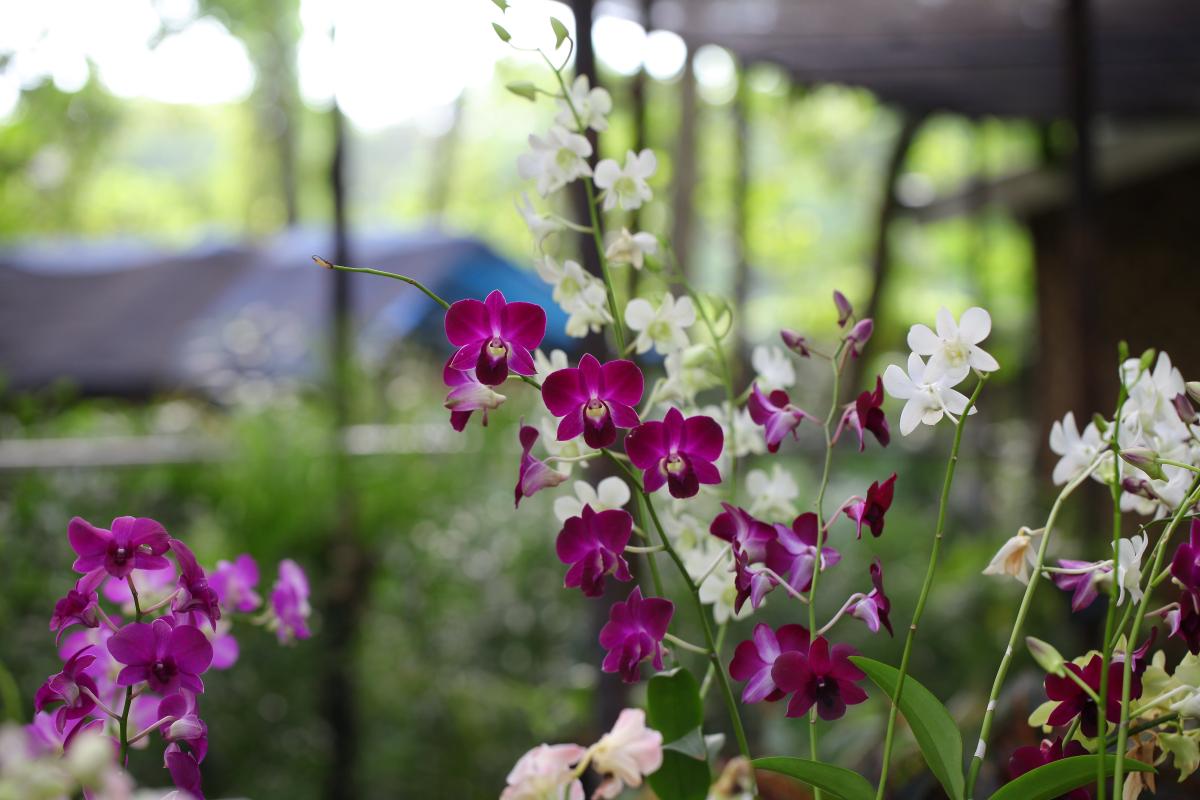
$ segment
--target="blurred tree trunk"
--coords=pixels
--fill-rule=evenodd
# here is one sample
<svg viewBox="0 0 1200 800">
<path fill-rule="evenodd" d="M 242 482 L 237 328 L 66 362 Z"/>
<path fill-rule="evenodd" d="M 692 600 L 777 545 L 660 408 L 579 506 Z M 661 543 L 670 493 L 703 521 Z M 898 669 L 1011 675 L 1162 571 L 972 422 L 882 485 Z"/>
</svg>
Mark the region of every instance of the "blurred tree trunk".
<svg viewBox="0 0 1200 800">
<path fill-rule="evenodd" d="M 674 188 L 671 242 L 679 268 L 687 276 L 691 277 L 690 251 L 693 217 L 693 198 L 696 179 L 696 139 L 697 107 L 696 86 L 693 68 L 693 50 L 689 48 L 679 83 L 680 99 L 680 112 L 674 161 Z"/>
<path fill-rule="evenodd" d="M 735 166 L 732 199 L 734 274 L 732 292 L 734 320 L 746 319 L 745 311 L 750 282 L 749 201 L 751 145 L 750 104 L 746 65 L 742 63 L 736 71 L 737 89 L 733 107 L 735 126 Z M 745 325 L 738 325 L 734 328 L 731 371 L 735 387 L 747 383 L 746 354 Z"/>
</svg>

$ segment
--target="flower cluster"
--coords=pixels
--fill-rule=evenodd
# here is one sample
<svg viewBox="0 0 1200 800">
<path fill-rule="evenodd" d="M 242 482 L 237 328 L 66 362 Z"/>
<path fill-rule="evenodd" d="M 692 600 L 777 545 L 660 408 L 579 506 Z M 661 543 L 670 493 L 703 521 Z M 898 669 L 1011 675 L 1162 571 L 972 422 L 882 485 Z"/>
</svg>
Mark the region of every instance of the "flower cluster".
<svg viewBox="0 0 1200 800">
<path fill-rule="evenodd" d="M 170 536 L 161 524 L 149 518 L 117 517 L 106 530 L 77 517 L 68 525 L 68 539 L 77 557 L 72 568 L 82 575 L 55 605 L 50 622 L 63 662 L 61 670 L 48 678 L 37 691 L 30 735 L 51 751 L 65 752 L 69 763 L 88 736 L 101 739 L 114 769 L 124 767 L 130 748 L 144 748 L 157 735 L 163 745 L 163 763 L 181 793 L 202 799 L 200 766 L 207 752 L 208 730 L 198 708 L 206 687 L 202 676 L 210 669 L 228 669 L 237 661 L 239 651 L 230 620 L 239 618 L 275 631 L 281 642 L 308 637 L 309 591 L 306 577 L 295 561 L 284 560 L 266 603 L 258 593 L 259 569 L 253 558 L 245 553 L 232 562 L 220 561 L 212 571 L 205 570 L 185 543 Z"/>
</svg>

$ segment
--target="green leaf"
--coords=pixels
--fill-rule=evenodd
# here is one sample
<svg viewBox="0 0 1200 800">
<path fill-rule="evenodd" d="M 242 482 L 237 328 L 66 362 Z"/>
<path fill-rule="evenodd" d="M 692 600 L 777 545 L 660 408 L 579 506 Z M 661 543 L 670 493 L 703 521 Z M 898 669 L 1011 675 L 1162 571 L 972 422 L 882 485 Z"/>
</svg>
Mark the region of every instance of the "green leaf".
<svg viewBox="0 0 1200 800">
<path fill-rule="evenodd" d="M 533 83 L 522 81 L 507 84 L 506 89 L 512 93 L 531 101 L 536 101 L 537 88 Z"/>
<path fill-rule="evenodd" d="M 647 693 L 647 723 L 649 727 L 660 732 L 664 741 L 681 746 L 669 749 L 665 747 L 662 766 L 647 779 L 660 800 L 705 800 L 711 781 L 709 766 L 703 755 L 698 758 L 681 751 L 683 743 L 694 734 L 698 736 L 703 722 L 703 705 L 695 677 L 684 668 L 672 672 L 655 675 L 649 682 Z M 699 739 L 700 752 L 704 753 L 703 740 Z"/>
<path fill-rule="evenodd" d="M 551 26 L 556 37 L 555 49 L 559 48 L 565 39 L 569 38 L 569 33 L 567 28 L 559 19 L 551 17 L 550 22 Z"/>
<path fill-rule="evenodd" d="M 511 39 L 511 34 L 502 26 L 496 23 L 492 23 L 493 28 L 498 36 L 502 41 L 508 43 Z"/>
<path fill-rule="evenodd" d="M 1102 757 L 1097 755 L 1084 755 L 1066 758 L 1044 765 L 1024 774 L 1005 785 L 992 795 L 990 800 L 1051 800 L 1071 790 L 1093 782 L 1096 778 L 1096 759 Z M 1155 771 L 1151 765 L 1125 758 L 1125 768 L 1127 772 L 1138 771 Z M 1116 769 L 1116 755 L 1105 755 L 1104 774 L 1110 777 Z"/>
<path fill-rule="evenodd" d="M 504 0 L 491 0 L 503 13 L 509 8 L 509 3 Z"/>
<path fill-rule="evenodd" d="M 678 752 L 693 759 L 702 761 L 707 759 L 707 752 L 706 741 L 701 729 L 697 727 L 684 736 L 663 745 L 663 749 Z"/>
<path fill-rule="evenodd" d="M 926 762 L 952 800 L 962 799 L 964 788 L 962 734 L 941 702 L 927 689 L 911 676 L 907 676 L 898 707 L 911 728 Z M 894 696 L 899 677 L 898 669 L 859 655 L 850 658 L 889 698 Z"/>
<path fill-rule="evenodd" d="M 874 800 L 875 792 L 870 783 L 858 773 L 838 766 L 792 757 L 766 757 L 752 760 L 752 764 L 756 768 L 779 773 L 795 778 L 811 786 L 821 789 L 842 800 Z"/>
</svg>

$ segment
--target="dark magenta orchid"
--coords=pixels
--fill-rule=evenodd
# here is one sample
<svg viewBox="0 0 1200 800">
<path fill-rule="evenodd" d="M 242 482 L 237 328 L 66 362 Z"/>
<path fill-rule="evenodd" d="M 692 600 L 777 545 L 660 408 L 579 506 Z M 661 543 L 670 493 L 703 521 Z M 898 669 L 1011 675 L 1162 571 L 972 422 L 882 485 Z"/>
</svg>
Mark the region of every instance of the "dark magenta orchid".
<svg viewBox="0 0 1200 800">
<path fill-rule="evenodd" d="M 526 377 L 537 373 L 531 352 L 539 346 L 545 334 L 547 318 L 544 310 L 536 304 L 524 302 L 507 302 L 500 290 L 494 290 L 482 301 L 467 298 L 453 303 L 446 312 L 445 329 L 448 339 L 458 350 L 449 365 L 458 370 L 473 370 L 480 383 L 492 386 L 505 382 L 510 371 Z"/>
<path fill-rule="evenodd" d="M 178 743 L 172 743 L 167 748 L 164 754 L 164 761 L 174 785 L 188 796 L 204 800 L 201 783 L 201 776 L 198 762 L 193 754 L 183 750 Z"/>
<path fill-rule="evenodd" d="M 783 653 L 777 658 L 772 669 L 772 678 L 777 688 L 786 694 L 795 693 L 789 702 L 786 713 L 787 717 L 802 717 L 815 706 L 819 717 L 827 722 L 843 716 L 848 706 L 864 702 L 868 695 L 857 683 L 867 676 L 848 659 L 858 651 L 848 645 L 840 644 L 830 647 L 826 639 L 818 636 L 811 641 L 807 652 L 792 651 Z"/>
<path fill-rule="evenodd" d="M 1189 532 L 1189 539 L 1178 546 L 1171 563 L 1169 574 L 1186 589 L 1194 591 L 1200 590 L 1200 517 L 1192 521 Z"/>
<path fill-rule="evenodd" d="M 773 453 L 778 451 L 782 441 L 789 433 L 796 439 L 796 429 L 805 418 L 811 418 L 808 413 L 792 404 L 786 391 L 780 390 L 772 391 L 769 395 L 765 395 L 756 383 L 753 387 L 747 405 L 751 418 L 756 424 L 764 427 L 764 436 L 768 450 Z"/>
<path fill-rule="evenodd" d="M 199 717 L 196 695 L 186 690 L 182 690 L 166 697 L 158 704 L 157 719 L 163 721 L 159 729 L 165 740 L 172 742 L 182 742 L 187 744 L 197 763 L 203 762 L 208 747 L 206 723 Z"/>
<path fill-rule="evenodd" d="M 259 568 L 253 557 L 248 554 L 240 554 L 233 563 L 225 560 L 218 561 L 217 566 L 209 578 L 209 584 L 216 593 L 220 606 L 227 610 L 248 613 L 255 611 L 262 605 L 262 599 L 255 590 L 259 582 Z"/>
<path fill-rule="evenodd" d="M 720 456 L 725 438 L 720 425 L 709 416 L 698 415 L 686 418 L 677 408 L 671 407 L 662 421 L 643 422 L 632 430 L 625 440 L 626 451 L 632 463 L 643 471 L 643 483 L 646 492 L 654 492 L 665 483 L 672 496 L 682 499 L 697 495 L 700 484 L 719 484 L 722 476 L 714 463 Z"/>
<path fill-rule="evenodd" d="M 298 639 L 308 639 L 311 634 L 307 624 L 311 611 L 309 600 L 309 583 L 303 569 L 292 559 L 285 559 L 280 562 L 278 569 L 278 577 L 270 595 L 271 613 L 270 628 L 274 629 L 280 642 L 286 643 Z"/>
<path fill-rule="evenodd" d="M 1200 655 L 1200 591 L 1186 590 L 1181 593 L 1179 601 L 1163 611 L 1168 627 L 1168 637 L 1178 637 L 1183 640 L 1190 653 L 1194 655 Z"/>
<path fill-rule="evenodd" d="M 1047 724 L 1055 726 L 1070 724 L 1076 717 L 1080 717 L 1080 729 L 1084 736 L 1094 738 L 1098 733 L 1096 704 L 1085 690 L 1073 680 L 1066 676 L 1047 675 L 1043 684 L 1048 700 L 1059 701 L 1047 720 Z M 1119 721 L 1121 712 L 1122 680 L 1123 664 L 1117 660 L 1109 664 L 1108 696 L 1105 700 L 1105 715 L 1109 722 Z M 1069 662 L 1063 666 L 1084 682 L 1095 694 L 1099 692 L 1103 666 L 1101 654 L 1094 654 L 1084 667 Z M 1141 675 L 1135 670 L 1131 682 L 1131 699 L 1140 698 L 1142 691 Z"/>
<path fill-rule="evenodd" d="M 1086 755 L 1088 751 L 1081 742 L 1073 740 L 1064 745 L 1060 736 L 1052 740 L 1043 740 L 1039 746 L 1026 746 L 1016 749 L 1010 758 L 1008 770 L 1010 779 L 1014 779 L 1035 769 L 1068 757 Z M 1080 787 L 1060 795 L 1058 800 L 1091 800 L 1092 796 L 1090 789 Z"/>
<path fill-rule="evenodd" d="M 443 406 L 451 412 L 450 421 L 453 428 L 460 432 L 465 429 L 472 414 L 476 411 L 482 412 L 482 424 L 486 427 L 488 420 L 488 412 L 498 407 L 506 400 L 505 396 L 498 393 L 490 386 L 484 384 L 477 379 L 474 369 L 459 370 L 451 366 L 453 355 L 443 368 L 443 382 L 450 389 Z"/>
<path fill-rule="evenodd" d="M 894 485 L 897 477 L 894 472 L 889 478 L 882 482 L 874 482 L 869 486 L 865 500 L 860 498 L 854 499 L 844 507 L 843 511 L 856 525 L 857 538 L 861 539 L 862 529 L 865 523 L 874 537 L 879 537 L 884 532 L 885 516 L 892 503 L 894 495 Z"/>
<path fill-rule="evenodd" d="M 116 681 L 118 685 L 129 686 L 146 681 L 152 691 L 166 695 L 183 688 L 202 693 L 204 686 L 199 676 L 208 669 L 213 657 L 213 649 L 205 635 L 195 626 L 184 624 L 173 625 L 169 618 L 159 618 L 150 623 L 135 622 L 125 625 L 108 640 L 108 649 L 115 660 L 126 666 L 119 673 Z"/>
<path fill-rule="evenodd" d="M 608 652 L 602 664 L 603 671 L 608 673 L 619 672 L 624 682 L 635 683 L 639 677 L 639 666 L 642 661 L 650 660 L 656 670 L 663 670 L 663 652 L 661 643 L 666 633 L 674 611 L 674 604 L 666 599 L 654 597 L 643 598 L 640 587 L 635 587 L 625 601 L 616 603 L 611 607 L 609 620 L 600 631 L 599 642 Z"/>
<path fill-rule="evenodd" d="M 56 602 L 50 625 L 50 630 L 57 632 L 56 643 L 68 627 L 78 624 L 95 629 L 99 624 L 98 587 L 108 576 L 104 567 L 98 567 L 80 578 L 72 589 L 68 590 L 67 594 Z"/>
<path fill-rule="evenodd" d="M 197 614 L 207 619 L 214 630 L 221 613 L 218 595 L 210 585 L 206 573 L 200 566 L 191 550 L 179 540 L 171 540 L 171 546 L 179 566 L 178 592 L 171 608 L 177 614 Z"/>
<path fill-rule="evenodd" d="M 890 432 L 886 417 L 882 409 L 883 397 L 883 387 L 881 378 L 877 376 L 875 391 L 863 391 L 854 402 L 847 405 L 832 438 L 833 443 L 837 441 L 844 430 L 848 428 L 855 432 L 858 439 L 860 453 L 865 450 L 866 432 L 872 433 L 880 445 L 886 447 L 890 440 Z"/>
<path fill-rule="evenodd" d="M 568 588 L 581 588 L 585 596 L 597 597 L 602 595 L 606 576 L 611 575 L 620 581 L 631 581 L 632 577 L 623 553 L 632 533 L 633 520 L 629 513 L 621 509 L 594 511 L 590 504 L 584 504 L 581 515 L 567 518 L 556 542 L 557 555 L 562 563 L 571 565 L 564 578 L 564 586 Z"/>
<path fill-rule="evenodd" d="M 34 700 L 35 712 L 41 712 L 49 706 L 60 704 L 55 713 L 54 720 L 56 731 L 62 735 L 68 723 L 88 716 L 96 707 L 95 697 L 99 692 L 95 680 L 87 671 L 97 657 L 90 652 L 93 646 L 89 645 L 82 648 L 66 660 L 61 671 L 52 676 L 37 690 Z"/>
<path fill-rule="evenodd" d="M 753 609 L 757 609 L 766 595 L 777 583 L 768 572 L 751 570 L 751 564 L 766 562 L 769 544 L 776 537 L 773 527 L 755 518 L 744 509 L 722 502 L 723 511 L 716 516 L 710 526 L 710 534 L 730 543 L 734 560 L 735 586 L 737 593 L 734 605 L 735 613 L 739 612 L 747 599 L 751 600 Z"/>
<path fill-rule="evenodd" d="M 1072 611 L 1077 612 L 1091 605 L 1098 595 L 1098 581 L 1113 570 L 1111 564 L 1100 562 L 1092 562 L 1064 559 L 1058 559 L 1060 568 L 1071 571 L 1066 573 L 1053 573 L 1053 582 L 1062 590 L 1072 592 Z"/>
<path fill-rule="evenodd" d="M 781 654 L 791 652 L 807 653 L 810 638 L 809 631 L 801 625 L 795 624 L 782 625 L 777 631 L 760 622 L 754 628 L 752 639 L 739 643 L 729 667 L 730 676 L 735 680 L 746 682 L 742 695 L 743 703 L 756 703 L 762 701 L 774 702 L 784 697 L 785 693 L 775 685 L 771 670 Z"/>
<path fill-rule="evenodd" d="M 524 424 L 522 419 L 519 431 L 519 435 L 522 451 L 517 480 L 514 490 L 514 506 L 519 507 L 520 499 L 531 496 L 542 489 L 557 486 L 567 479 L 567 475 L 554 469 L 532 455 L 532 449 L 539 437 L 538 429 Z"/>
<path fill-rule="evenodd" d="M 559 370 L 547 376 L 542 385 L 542 400 L 553 415 L 561 418 L 557 433 L 558 441 L 569 441 L 582 434 L 586 443 L 596 449 L 610 447 L 616 440 L 617 428 L 634 428 L 640 421 L 634 408 L 642 399 L 644 380 L 640 369 L 630 360 L 615 360 L 602 364 L 592 354 L 584 354 L 577 367 Z"/>
<path fill-rule="evenodd" d="M 68 527 L 68 537 L 72 547 L 78 556 L 73 565 L 74 570 L 84 574 L 102 566 L 113 578 L 124 579 L 135 569 L 154 570 L 168 568 L 170 564 L 163 554 L 169 549 L 169 537 L 162 525 L 151 519 L 126 516 L 114 519 L 110 530 L 98 528 L 79 517 L 72 518 Z"/>
<path fill-rule="evenodd" d="M 807 512 L 796 517 L 790 528 L 779 523 L 774 526 L 775 535 L 768 545 L 766 563 L 770 569 L 786 579 L 789 586 L 796 592 L 808 591 L 813 576 L 817 553 L 818 518 L 815 513 Z M 823 544 L 821 548 L 821 571 L 839 563 L 841 556 L 835 549 Z"/>
<path fill-rule="evenodd" d="M 869 568 L 871 579 L 874 587 L 871 591 L 856 602 L 850 610 L 851 615 L 865 622 L 869 630 L 873 633 L 877 633 L 881 625 L 888 631 L 889 635 L 894 635 L 889 616 L 891 608 L 891 603 L 884 590 L 882 565 L 877 557 Z"/>
</svg>

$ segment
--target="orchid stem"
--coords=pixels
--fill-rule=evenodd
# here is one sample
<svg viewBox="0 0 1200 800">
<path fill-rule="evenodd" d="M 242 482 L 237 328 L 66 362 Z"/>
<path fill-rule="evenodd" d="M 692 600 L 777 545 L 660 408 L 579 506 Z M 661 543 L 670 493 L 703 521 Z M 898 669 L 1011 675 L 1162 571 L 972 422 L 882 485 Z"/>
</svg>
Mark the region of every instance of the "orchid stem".
<svg viewBox="0 0 1200 800">
<path fill-rule="evenodd" d="M 700 696 L 702 701 L 706 696 L 714 678 L 714 662 L 710 661 L 706 669 L 705 675 L 700 688 Z M 716 642 L 716 650 L 719 658 L 722 654 L 724 643 L 728 629 L 729 620 L 727 619 L 719 624 Z"/>
<path fill-rule="evenodd" d="M 353 273 L 369 274 L 401 281 L 418 289 L 444 309 L 448 310 L 450 306 L 448 302 L 429 289 L 420 282 L 413 278 L 395 273 L 369 268 L 359 268 L 337 265 L 321 257 L 314 255 L 311 259 L 320 266 L 327 269 Z"/>
<path fill-rule="evenodd" d="M 973 792 L 985 754 L 998 697 L 1004 682 L 1039 580 L 1041 576 L 1049 541 L 1052 537 L 1054 526 L 1065 501 L 1092 473 L 1099 465 L 1101 458 L 1097 458 L 1069 482 L 1061 490 L 1050 511 L 1045 524 L 1034 567 L 1021 601 L 1007 645 L 997 670 L 981 724 L 980 735 L 976 750 L 972 758 L 966 782 L 965 793 L 966 800 L 973 800 Z"/>
<path fill-rule="evenodd" d="M 1179 712 L 1169 712 L 1130 729 L 1128 734 L 1135 735 L 1147 731 L 1159 726 L 1164 725 L 1179 719 Z M 1112 734 L 1104 744 L 1106 749 L 1114 746 L 1117 742 L 1117 734 Z"/>
<path fill-rule="evenodd" d="M 87 696 L 106 714 L 115 720 L 120 721 L 121 717 L 93 692 L 88 687 L 80 687 L 80 691 Z"/>
<path fill-rule="evenodd" d="M 1113 795 L 1115 799 L 1123 784 L 1124 772 L 1124 754 L 1127 741 L 1130 705 L 1133 653 L 1141 624 L 1152 596 L 1152 591 L 1145 591 L 1133 616 L 1127 642 L 1127 654 L 1123 661 L 1122 672 L 1121 712 L 1117 733 L 1117 750 L 1118 756 L 1113 776 Z M 1198 474 L 1156 545 L 1154 563 L 1149 575 L 1157 574 L 1162 565 L 1167 545 L 1174 531 L 1190 509 L 1200 498 L 1200 476 Z"/>
<path fill-rule="evenodd" d="M 683 639 L 668 632 L 663 637 L 682 649 L 695 653 L 707 656 L 711 654 L 707 648 L 690 643 Z"/>
<path fill-rule="evenodd" d="M 893 747 L 897 715 L 919 623 L 934 581 L 947 519 L 950 492 L 956 469 L 965 424 L 987 378 L 987 374 L 980 374 L 974 389 L 956 424 L 954 437 L 947 465 L 941 494 L 934 538 L 926 573 L 906 636 L 901 658 L 895 691 L 892 696 L 885 737 L 880 777 L 876 794 L 877 800 L 882 800 L 886 788 L 890 757 Z"/>
</svg>

